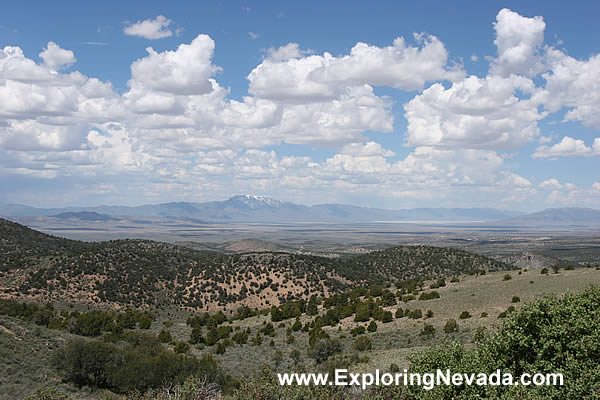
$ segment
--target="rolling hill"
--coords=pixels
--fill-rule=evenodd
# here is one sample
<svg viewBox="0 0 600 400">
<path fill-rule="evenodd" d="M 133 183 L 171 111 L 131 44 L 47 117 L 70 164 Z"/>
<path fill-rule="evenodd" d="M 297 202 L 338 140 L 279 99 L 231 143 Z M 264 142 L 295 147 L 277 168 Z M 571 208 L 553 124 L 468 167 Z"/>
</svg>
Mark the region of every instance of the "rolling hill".
<svg viewBox="0 0 600 400">
<path fill-rule="evenodd" d="M 352 257 L 330 258 L 270 251 L 228 255 L 216 252 L 194 250 L 176 245 L 145 240 L 121 240 L 91 243 L 63 239 L 47 235 L 6 220 L 0 220 L 0 298 L 22 298 L 40 301 L 57 301 L 115 308 L 129 307 L 144 308 L 180 308 L 204 310 L 234 309 L 243 304 L 258 308 L 270 307 L 292 299 L 308 298 L 313 295 L 326 296 L 352 287 L 394 283 L 399 280 L 455 275 L 483 270 L 489 271 L 511 269 L 508 265 L 489 258 L 458 250 L 427 246 L 403 246 Z"/>
</svg>

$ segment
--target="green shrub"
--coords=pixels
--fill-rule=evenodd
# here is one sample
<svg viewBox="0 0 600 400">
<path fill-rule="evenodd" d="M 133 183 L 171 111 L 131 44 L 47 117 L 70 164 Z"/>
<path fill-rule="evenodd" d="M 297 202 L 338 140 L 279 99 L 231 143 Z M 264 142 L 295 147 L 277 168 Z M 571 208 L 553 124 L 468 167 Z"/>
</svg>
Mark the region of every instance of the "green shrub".
<svg viewBox="0 0 600 400">
<path fill-rule="evenodd" d="M 507 281 L 512 279 L 512 276 L 509 274 L 505 274 L 503 277 L 503 281 Z"/>
<path fill-rule="evenodd" d="M 448 319 L 443 329 L 446 334 L 451 333 L 458 332 L 459 328 L 457 323 L 455 319 L 451 318 L 452 319 Z"/>
<path fill-rule="evenodd" d="M 464 311 L 459 315 L 459 319 L 467 319 L 472 317 L 472 316 L 468 311 Z"/>
<path fill-rule="evenodd" d="M 378 327 L 375 321 L 371 321 L 369 325 L 367 327 L 367 331 L 372 333 L 373 332 L 377 331 Z"/>
<path fill-rule="evenodd" d="M 539 400 L 586 399 L 597 398 L 596 394 L 600 392 L 600 371 L 597 366 L 600 353 L 598 338 L 600 330 L 600 288 L 593 287 L 577 294 L 568 293 L 561 297 L 549 295 L 538 301 L 524 305 L 522 309 L 508 315 L 501 329 L 479 339 L 474 348 L 467 350 L 462 343 L 447 341 L 411 355 L 411 372 L 421 373 L 447 369 L 464 373 L 491 373 L 499 370 L 517 377 L 524 373 L 562 373 L 564 377 L 563 386 L 528 386 L 526 390 L 519 386 L 439 385 L 428 391 L 418 387 L 388 388 L 376 388 L 373 393 L 381 398 L 397 398 L 401 389 L 405 398 L 448 399 L 466 400 L 475 398 L 484 399 L 509 399 L 522 398 Z"/>
<path fill-rule="evenodd" d="M 543 267 L 545 268 L 541 269 L 540 273 L 543 274 L 547 275 L 549 272 L 548 268 Z"/>
<path fill-rule="evenodd" d="M 172 337 L 169 331 L 170 330 L 164 329 L 163 328 L 157 337 L 158 339 L 161 343 L 168 343 L 172 341 Z"/>
<path fill-rule="evenodd" d="M 426 323 L 425 323 L 422 329 L 419 334 L 419 335 L 424 336 L 431 337 L 435 335 L 436 330 L 434 326 L 430 324 Z"/>
<path fill-rule="evenodd" d="M 433 299 L 440 298 L 440 296 L 439 292 L 435 291 L 426 292 L 422 293 L 421 294 L 418 299 L 421 300 L 429 300 Z"/>
<path fill-rule="evenodd" d="M 366 331 L 364 326 L 358 326 L 354 328 L 350 330 L 350 332 L 352 336 L 355 336 L 364 334 Z"/>
<path fill-rule="evenodd" d="M 418 319 L 422 318 L 422 313 L 421 309 L 414 309 L 416 310 L 409 311 L 406 315 L 411 319 Z"/>
<path fill-rule="evenodd" d="M 395 318 L 402 318 L 404 315 L 404 310 L 402 308 L 398 308 L 395 313 Z"/>
<path fill-rule="evenodd" d="M 321 338 L 316 341 L 309 349 L 309 356 L 314 359 L 317 364 L 319 364 L 327 360 L 331 356 L 342 351 L 343 348 L 341 343 L 338 339 Z"/>
<path fill-rule="evenodd" d="M 371 350 L 372 346 L 372 342 L 370 338 L 367 336 L 362 335 L 364 336 L 360 336 L 353 342 L 352 346 L 355 350 L 361 352 L 359 351 Z"/>
<path fill-rule="evenodd" d="M 177 341 L 174 347 L 174 352 L 178 354 L 184 354 L 188 352 L 190 347 L 188 343 L 181 341 Z"/>
<path fill-rule="evenodd" d="M 513 296 L 511 302 L 514 303 L 519 303 L 520 301 L 520 297 L 516 296 Z"/>
</svg>

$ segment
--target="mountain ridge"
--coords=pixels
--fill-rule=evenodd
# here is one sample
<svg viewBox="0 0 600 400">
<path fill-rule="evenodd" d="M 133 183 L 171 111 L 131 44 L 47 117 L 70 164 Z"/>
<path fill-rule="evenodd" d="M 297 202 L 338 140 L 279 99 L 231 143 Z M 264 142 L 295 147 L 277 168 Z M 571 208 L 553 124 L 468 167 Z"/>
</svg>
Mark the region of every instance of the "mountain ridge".
<svg viewBox="0 0 600 400">
<path fill-rule="evenodd" d="M 525 214 L 521 212 L 488 208 L 422 208 L 393 210 L 334 203 L 317 204 L 309 206 L 275 199 L 267 196 L 235 195 L 225 200 L 200 203 L 196 202 L 173 202 L 135 206 L 110 206 L 104 205 L 89 207 L 38 208 L 17 204 L 0 205 L 0 215 L 11 216 L 43 216 L 50 217 L 63 213 L 93 212 L 113 217 L 184 217 L 195 218 L 213 222 L 357 222 L 433 220 L 446 221 L 493 221 L 516 217 Z"/>
</svg>

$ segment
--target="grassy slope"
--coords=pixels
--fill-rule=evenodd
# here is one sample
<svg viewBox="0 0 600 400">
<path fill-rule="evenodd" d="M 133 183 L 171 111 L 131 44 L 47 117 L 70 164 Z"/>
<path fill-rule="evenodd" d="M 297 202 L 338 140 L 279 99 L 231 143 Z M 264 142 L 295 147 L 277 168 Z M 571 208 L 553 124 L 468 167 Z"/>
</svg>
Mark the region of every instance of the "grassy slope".
<svg viewBox="0 0 600 400">
<path fill-rule="evenodd" d="M 504 272 L 490 273 L 484 276 L 462 276 L 460 282 L 450 284 L 437 290 L 441 295 L 440 299 L 421 301 L 416 300 L 399 306 L 405 309 L 431 309 L 435 316 L 427 320 L 411 320 L 404 318 L 385 324 L 378 323 L 378 331 L 370 335 L 373 340 L 373 349 L 362 354 L 369 356 L 369 362 L 352 366 L 352 371 L 372 371 L 376 368 L 387 370 L 392 361 L 402 367 L 407 366 L 406 356 L 416 348 L 439 342 L 444 337 L 443 326 L 448 318 L 454 318 L 459 322 L 460 332 L 453 335 L 467 343 L 471 343 L 474 330 L 481 325 L 493 330 L 501 325 L 502 320 L 497 318 L 498 313 L 511 305 L 519 305 L 549 293 L 577 292 L 592 284 L 600 285 L 600 270 L 581 268 L 573 271 L 562 271 L 558 274 L 541 275 L 536 271 L 525 272 L 520 275 L 513 271 L 511 280 L 503 281 Z M 107 398 L 105 393 L 99 392 L 92 393 L 62 384 L 56 374 L 48 365 L 52 352 L 72 335 L 39 327 L 30 323 L 0 315 L 0 357 L 4 362 L 0 364 L 0 399 L 14 399 L 32 393 L 36 388 L 55 384 L 78 399 Z M 258 372 L 261 363 L 269 363 L 274 366 L 273 355 L 278 350 L 282 352 L 284 360 L 276 370 L 298 370 L 287 356 L 295 348 L 302 353 L 302 363 L 307 370 L 315 370 L 314 364 L 306 355 L 308 338 L 306 333 L 295 332 L 296 342 L 290 345 L 286 344 L 285 328 L 280 328 L 275 323 L 277 334 L 274 338 L 275 347 L 269 345 L 271 338 L 266 338 L 259 347 L 249 345 L 228 347 L 226 353 L 215 357 L 228 372 L 238 377 L 252 375 Z M 175 323 L 170 329 L 175 339 L 188 341 L 190 328 L 185 325 L 185 314 L 163 314 L 150 330 L 156 334 L 163 328 L 163 321 L 169 320 Z M 349 333 L 350 328 L 356 326 L 351 317 L 342 321 L 342 332 L 338 332 L 337 328 L 326 328 L 333 337 L 347 336 L 342 340 L 346 354 L 350 352 L 353 339 Z M 257 316 L 241 321 L 235 321 L 232 326 L 251 327 L 253 334 L 263 326 L 263 321 L 270 321 L 269 316 Z M 433 324 L 437 329 L 436 337 L 426 340 L 418 334 L 425 322 Z M 474 318 L 459 321 L 458 316 L 464 309 L 472 313 Z M 192 354 L 201 355 L 204 351 L 213 352 L 214 348 L 192 348 Z M 522 303 L 515 304 L 511 303 L 512 296 L 519 296 Z M 486 318 L 478 317 L 484 311 L 490 315 Z M 288 327 L 294 320 L 289 320 L 284 322 Z M 387 309 L 395 310 L 398 306 Z"/>
<path fill-rule="evenodd" d="M 434 313 L 434 317 L 429 319 L 411 320 L 407 318 L 396 319 L 392 322 L 387 324 L 378 323 L 378 331 L 370 335 L 373 341 L 373 350 L 362 353 L 371 359 L 367 364 L 353 365 L 354 370 L 388 369 L 392 361 L 402 367 L 407 366 L 407 355 L 416 348 L 439 342 L 444 337 L 443 326 L 450 317 L 458 321 L 460 331 L 453 336 L 467 343 L 471 342 L 475 331 L 480 325 L 490 329 L 495 329 L 502 325 L 502 319 L 497 318 L 498 314 L 513 304 L 517 309 L 522 304 L 541 297 L 547 293 L 578 292 L 591 284 L 600 285 L 600 271 L 590 268 L 581 268 L 571 271 L 562 271 L 558 274 L 542 275 L 537 271 L 524 272 L 520 275 L 515 271 L 511 272 L 512 280 L 503 281 L 504 272 L 489 273 L 483 276 L 461 276 L 459 283 L 448 283 L 446 287 L 436 289 L 441 295 L 440 299 L 423 301 L 415 300 L 405 304 L 385 308 L 394 311 L 399 307 L 412 310 L 418 308 L 422 309 L 423 313 L 430 308 Z M 308 344 L 308 334 L 301 332 L 295 332 L 296 342 L 290 345 L 286 344 L 285 329 L 292 324 L 294 320 L 286 320 L 286 328 L 279 328 L 279 323 L 275 324 L 277 334 L 273 339 L 276 345 L 272 348 L 269 344 L 271 338 L 265 338 L 261 346 L 257 347 L 248 345 L 227 347 L 226 354 L 214 356 L 228 372 L 236 376 L 251 375 L 257 371 L 257 366 L 263 363 L 274 365 L 273 356 L 278 349 L 284 356 L 284 361 L 279 367 L 283 369 L 295 370 L 288 356 L 293 349 L 298 349 L 302 354 L 304 366 L 310 370 L 314 365 L 306 355 Z M 343 336 L 344 351 L 350 353 L 353 340 L 349 330 L 357 325 L 351 316 L 341 321 L 342 331 L 338 333 L 338 328 L 323 328 L 334 337 Z M 234 322 L 233 326 L 250 327 L 253 335 L 263 326 L 263 321 L 270 322 L 270 316 L 258 316 Z M 190 329 L 181 321 L 176 321 L 175 325 L 171 329 L 173 336 L 180 340 L 188 340 Z M 425 322 L 432 324 L 438 330 L 434 338 L 426 339 L 419 334 Z M 457 317 L 463 311 L 469 311 L 474 317 L 462 321 Z M 200 350 L 192 349 L 194 355 L 213 350 L 209 348 Z M 520 297 L 521 303 L 511 303 L 513 295 Z M 481 312 L 486 312 L 490 315 L 485 318 L 480 318 Z M 309 320 L 307 316 L 302 316 L 303 323 Z M 156 333 L 161 329 L 156 323 Z M 369 323 L 360 323 L 365 326 Z"/>
</svg>

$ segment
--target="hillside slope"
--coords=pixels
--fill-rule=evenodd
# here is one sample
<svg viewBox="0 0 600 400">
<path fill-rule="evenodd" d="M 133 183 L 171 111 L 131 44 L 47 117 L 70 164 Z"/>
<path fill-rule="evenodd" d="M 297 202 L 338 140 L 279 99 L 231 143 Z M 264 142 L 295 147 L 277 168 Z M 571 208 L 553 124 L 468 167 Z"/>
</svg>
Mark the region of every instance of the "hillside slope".
<svg viewBox="0 0 600 400">
<path fill-rule="evenodd" d="M 0 297 L 8 298 L 17 297 L 34 299 L 40 301 L 59 301 L 107 306 L 115 308 L 128 307 L 180 307 L 192 309 L 233 309 L 242 304 L 261 308 L 293 299 L 307 298 L 313 295 L 325 296 L 354 286 L 392 283 L 404 279 L 455 275 L 483 270 L 488 271 L 510 269 L 508 265 L 489 258 L 454 249 L 425 246 L 402 246 L 354 257 L 332 258 L 276 252 L 266 252 L 229 255 L 207 251 L 199 251 L 175 245 L 145 240 L 123 240 L 89 243 L 56 238 L 4 220 L 0 220 Z"/>
</svg>

